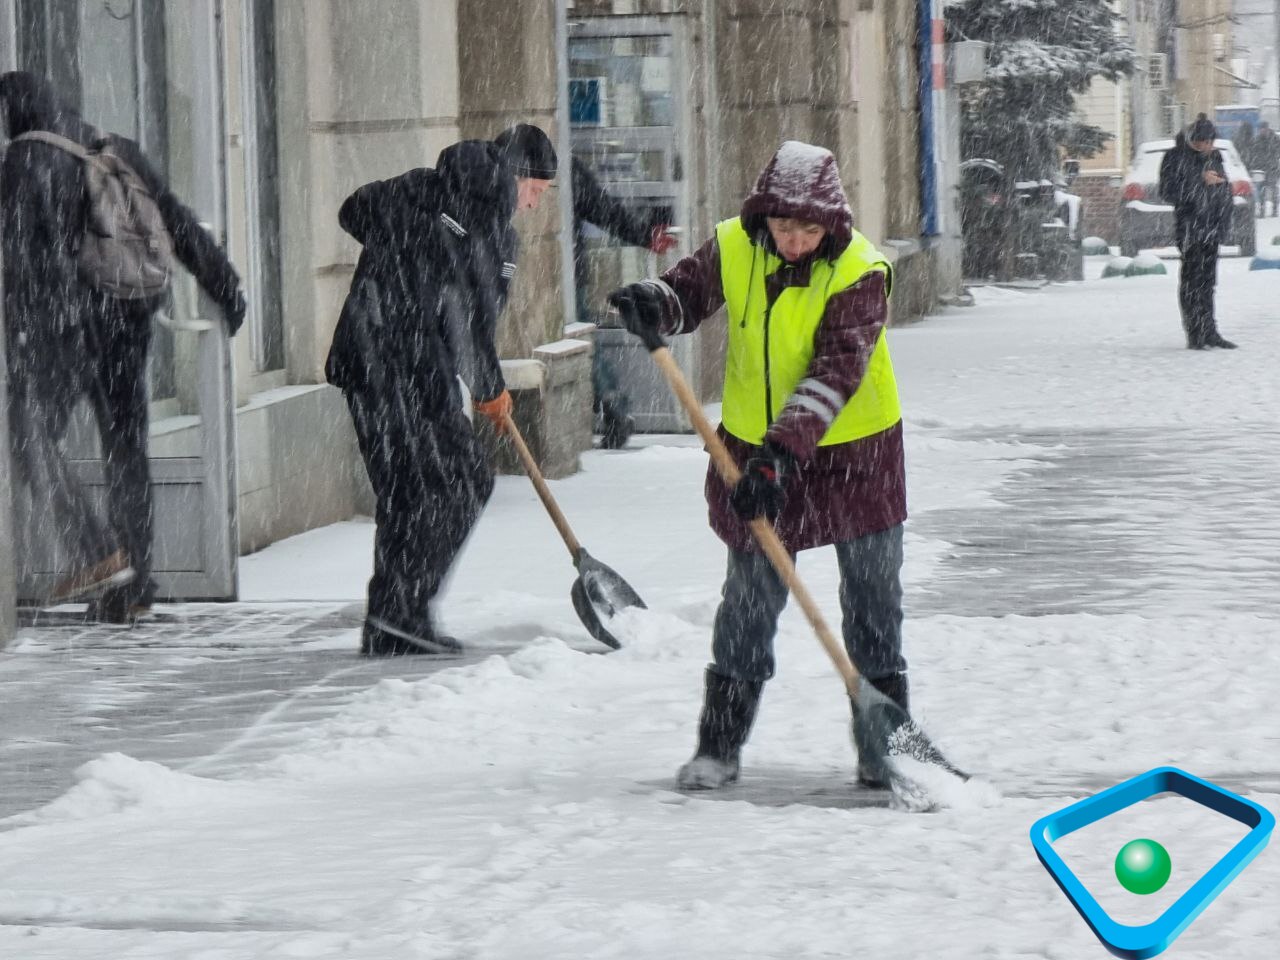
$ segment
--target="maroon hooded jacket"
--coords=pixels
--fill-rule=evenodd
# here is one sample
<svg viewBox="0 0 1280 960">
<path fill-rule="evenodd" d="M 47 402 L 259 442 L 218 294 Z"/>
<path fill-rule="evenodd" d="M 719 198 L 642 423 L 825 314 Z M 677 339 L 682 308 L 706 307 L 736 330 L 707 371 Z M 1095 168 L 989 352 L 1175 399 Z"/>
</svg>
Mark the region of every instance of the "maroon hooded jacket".
<svg viewBox="0 0 1280 960">
<path fill-rule="evenodd" d="M 902 422 L 878 434 L 852 442 L 820 447 L 816 445 L 830 425 L 813 410 L 813 398 L 829 402 L 832 391 L 846 402 L 858 388 L 887 317 L 886 275 L 876 271 L 830 299 L 815 337 L 813 357 L 800 386 L 766 434 L 767 441 L 790 452 L 798 464 L 786 479 L 786 502 L 775 529 L 791 552 L 854 539 L 888 529 L 907 519 Z M 765 280 L 769 305 L 788 287 L 808 285 L 811 263 L 820 256 L 834 261 L 851 242 L 853 217 L 831 152 L 788 141 L 765 168 L 741 210 L 742 225 L 762 250 L 777 255 L 765 217 L 794 217 L 822 225 L 828 232 L 819 248 L 802 263 L 785 264 Z M 688 333 L 724 305 L 718 245 L 715 237 L 663 275 L 657 286 L 665 288 L 664 333 Z M 746 551 L 757 549 L 753 537 L 729 504 L 729 490 L 710 467 L 705 486 L 712 528 L 731 549 Z M 719 427 L 719 433 L 740 467 L 760 450 Z M 821 384 L 820 396 L 805 398 L 809 379 Z"/>
</svg>

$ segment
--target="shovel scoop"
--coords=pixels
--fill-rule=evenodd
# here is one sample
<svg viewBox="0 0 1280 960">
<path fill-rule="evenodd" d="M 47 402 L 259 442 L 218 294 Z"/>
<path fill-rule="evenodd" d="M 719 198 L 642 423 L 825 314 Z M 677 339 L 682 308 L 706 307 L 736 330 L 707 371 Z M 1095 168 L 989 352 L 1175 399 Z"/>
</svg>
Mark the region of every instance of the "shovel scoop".
<svg viewBox="0 0 1280 960">
<path fill-rule="evenodd" d="M 555 500 L 521 434 L 509 415 L 505 419 L 505 432 L 512 442 L 529 478 L 570 553 L 578 573 L 570 592 L 573 607 L 591 636 L 612 649 L 619 649 L 621 644 L 606 625 L 621 611 L 628 608 L 645 608 L 645 604 L 633 588 L 612 568 L 591 556 L 580 544 Z"/>
<path fill-rule="evenodd" d="M 646 608 L 645 604 L 636 592 L 615 570 L 592 557 L 584 548 L 580 548 L 575 562 L 579 573 L 572 586 L 570 594 L 574 608 L 583 624 L 594 638 L 615 650 L 622 646 L 605 625 L 620 612 L 628 608 Z"/>
</svg>

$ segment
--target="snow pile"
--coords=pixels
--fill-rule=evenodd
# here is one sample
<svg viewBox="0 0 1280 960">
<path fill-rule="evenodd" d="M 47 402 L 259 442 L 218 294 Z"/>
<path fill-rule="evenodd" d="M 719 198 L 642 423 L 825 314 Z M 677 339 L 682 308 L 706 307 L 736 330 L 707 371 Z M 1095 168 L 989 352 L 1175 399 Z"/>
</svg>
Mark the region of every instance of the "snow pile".
<svg viewBox="0 0 1280 960">
<path fill-rule="evenodd" d="M 1167 273 L 1165 265 L 1154 253 L 1144 252 L 1133 258 L 1126 270 L 1126 276 L 1140 276 L 1163 275 Z"/>
<path fill-rule="evenodd" d="M 931 764 L 909 756 L 894 756 L 892 761 L 897 777 L 906 784 L 894 799 L 905 812 L 924 812 L 948 809 L 952 810 L 975 811 L 997 806 L 1004 798 L 995 786 L 979 777 L 961 778 L 935 764 Z"/>
<path fill-rule="evenodd" d="M 1122 256 L 1118 256 L 1110 259 L 1106 265 L 1102 274 L 1103 278 L 1110 278 L 1128 276 L 1130 275 L 1129 271 L 1133 263 L 1133 258 Z"/>
<path fill-rule="evenodd" d="M 85 763 L 76 772 L 77 784 L 59 799 L 41 809 L 13 818 L 13 822 L 28 823 L 98 819 L 121 813 L 157 813 L 161 811 L 176 810 L 213 799 L 238 797 L 246 793 L 243 787 L 179 773 L 161 764 L 138 760 L 120 753 L 110 753 Z"/>
</svg>

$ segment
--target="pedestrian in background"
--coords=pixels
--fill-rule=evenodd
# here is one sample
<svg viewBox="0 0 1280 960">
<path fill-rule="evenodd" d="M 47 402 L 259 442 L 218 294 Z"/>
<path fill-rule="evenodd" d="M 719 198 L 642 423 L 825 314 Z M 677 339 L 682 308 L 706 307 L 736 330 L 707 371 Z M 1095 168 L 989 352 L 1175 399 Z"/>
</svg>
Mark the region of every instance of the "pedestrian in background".
<svg viewBox="0 0 1280 960">
<path fill-rule="evenodd" d="M 1229 228 L 1233 199 L 1221 152 L 1214 145 L 1217 130 L 1205 114 L 1201 114 L 1187 134 L 1179 133 L 1172 147 L 1161 161 L 1159 187 L 1162 198 L 1174 207 L 1177 244 L 1182 255 L 1179 282 L 1179 304 L 1188 349 L 1199 350 L 1213 348 L 1234 349 L 1236 344 L 1222 337 L 1217 328 L 1214 302 L 1220 241 Z"/>
<path fill-rule="evenodd" d="M 1257 203 L 1257 213 L 1261 218 L 1266 216 L 1267 200 L 1271 202 L 1271 216 L 1280 215 L 1280 195 L 1277 188 L 1280 183 L 1280 137 L 1267 121 L 1263 121 L 1259 126 L 1258 132 L 1253 144 L 1250 167 L 1259 171 L 1262 175 L 1262 182 L 1258 190 Z"/>
</svg>

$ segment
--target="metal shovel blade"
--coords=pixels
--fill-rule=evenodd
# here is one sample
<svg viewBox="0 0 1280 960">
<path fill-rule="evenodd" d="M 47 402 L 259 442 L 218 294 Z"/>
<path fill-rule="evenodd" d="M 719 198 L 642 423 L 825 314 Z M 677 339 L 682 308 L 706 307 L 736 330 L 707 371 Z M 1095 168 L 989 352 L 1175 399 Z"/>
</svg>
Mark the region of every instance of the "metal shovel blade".
<svg viewBox="0 0 1280 960">
<path fill-rule="evenodd" d="M 645 609 L 646 605 L 633 588 L 613 569 L 591 557 L 585 549 L 580 549 L 575 563 L 580 574 L 571 587 L 571 598 L 574 608 L 584 625 L 593 637 L 613 649 L 620 649 L 621 644 L 604 625 L 622 610 L 629 608 Z"/>
<path fill-rule="evenodd" d="M 918 782 L 896 760 L 906 758 L 936 768 L 962 781 L 969 781 L 969 775 L 955 767 L 932 742 L 905 710 L 861 677 L 858 687 L 858 696 L 854 703 L 856 714 L 853 726 L 854 741 L 862 761 L 880 774 L 900 802 L 907 808 L 921 810 L 930 809 L 935 805 L 926 785 Z"/>
</svg>

